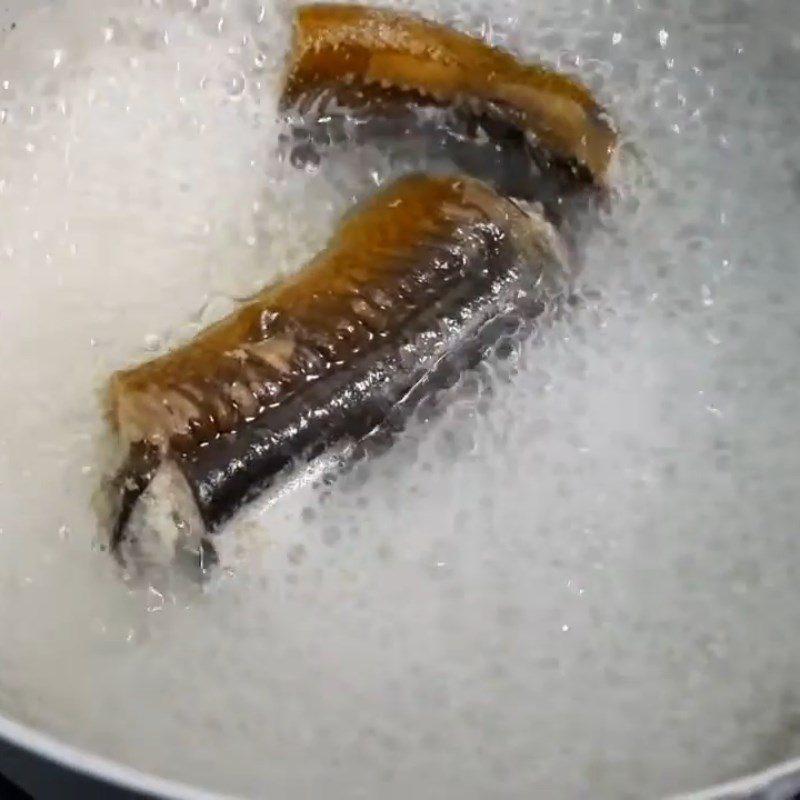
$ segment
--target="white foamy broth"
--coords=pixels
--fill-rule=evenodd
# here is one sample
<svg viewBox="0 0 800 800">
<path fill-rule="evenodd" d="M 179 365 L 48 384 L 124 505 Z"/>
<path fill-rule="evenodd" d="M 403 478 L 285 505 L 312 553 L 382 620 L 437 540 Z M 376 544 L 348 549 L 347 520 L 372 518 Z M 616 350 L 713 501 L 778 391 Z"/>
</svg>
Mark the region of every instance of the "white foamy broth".
<svg viewBox="0 0 800 800">
<path fill-rule="evenodd" d="M 501 366 L 491 364 L 455 391 L 441 418 L 413 426 L 392 451 L 361 466 L 324 491 L 302 487 L 266 509 L 257 504 L 220 535 L 232 544 L 233 570 L 218 575 L 205 592 L 129 587 L 104 551 L 91 501 L 105 469 L 108 448 L 100 392 L 111 371 L 145 359 L 186 339 L 263 284 L 299 266 L 323 245 L 337 219 L 370 184 L 385 182 L 393 170 L 377 153 L 335 154 L 319 173 L 299 172 L 278 158 L 276 96 L 288 40 L 289 4 L 72 1 L 22 20 L 0 45 L 0 418 L 0 707 L 4 713 L 127 764 L 207 787 L 271 797 L 600 797 L 649 797 L 735 776 L 800 751 L 792 724 L 800 710 L 798 548 L 800 278 L 796 253 L 800 188 L 800 9 L 797 4 L 715 1 L 664 6 L 655 0 L 427 1 L 403 4 L 580 75 L 612 110 L 626 140 L 615 176 L 617 202 L 589 240 L 582 286 L 592 290 L 584 308 Z"/>
</svg>

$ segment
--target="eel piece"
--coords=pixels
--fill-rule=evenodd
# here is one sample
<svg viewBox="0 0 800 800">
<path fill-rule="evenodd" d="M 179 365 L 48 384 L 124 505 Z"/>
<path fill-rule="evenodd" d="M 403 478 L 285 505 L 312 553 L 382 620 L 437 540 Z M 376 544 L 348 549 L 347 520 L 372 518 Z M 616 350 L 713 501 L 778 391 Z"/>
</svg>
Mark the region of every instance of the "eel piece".
<svg viewBox="0 0 800 800">
<path fill-rule="evenodd" d="M 429 141 L 432 151 L 449 154 L 460 170 L 489 181 L 506 194 L 544 201 L 542 181 L 556 184 L 550 191 L 576 185 L 604 187 L 617 136 L 607 115 L 586 87 L 575 79 L 537 64 L 523 63 L 510 54 L 473 37 L 414 15 L 358 5 L 312 4 L 297 8 L 292 46 L 280 104 L 284 112 L 297 111 L 295 129 L 296 153 L 316 153 L 315 146 L 349 138 L 362 142 L 388 137 L 400 142 L 419 136 Z M 346 132 L 342 126 L 349 113 L 352 123 Z"/>
<path fill-rule="evenodd" d="M 395 182 L 345 217 L 326 249 L 293 276 L 266 288 L 245 305 L 172 353 L 111 376 L 109 391 L 110 418 L 128 458 L 111 484 L 112 547 L 127 564 L 170 563 L 185 541 L 213 556 L 213 535 L 244 504 L 311 460 L 341 445 L 354 446 L 383 430 L 398 431 L 415 407 L 475 363 L 509 331 L 533 324 L 551 300 L 567 292 L 571 276 L 569 254 L 555 228 L 532 205 L 504 198 L 483 182 L 459 175 L 433 177 L 415 174 Z"/>
</svg>

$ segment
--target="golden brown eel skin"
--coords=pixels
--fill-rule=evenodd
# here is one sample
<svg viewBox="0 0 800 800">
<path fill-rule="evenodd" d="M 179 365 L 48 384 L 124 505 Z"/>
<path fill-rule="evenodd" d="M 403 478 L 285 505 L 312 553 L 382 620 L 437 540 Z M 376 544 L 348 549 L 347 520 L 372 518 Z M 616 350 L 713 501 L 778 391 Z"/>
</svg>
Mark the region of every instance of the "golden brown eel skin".
<svg viewBox="0 0 800 800">
<path fill-rule="evenodd" d="M 575 175 L 598 187 L 604 186 L 618 137 L 604 109 L 578 80 L 539 64 L 523 63 L 513 55 L 466 34 L 415 15 L 367 6 L 323 4 L 301 5 L 296 11 L 293 41 L 281 101 L 282 109 L 300 109 L 306 118 L 331 120 L 330 99 L 374 118 L 395 119 L 395 135 L 413 134 L 414 123 L 407 113 L 411 108 L 421 121 L 419 110 L 435 108 L 455 110 L 455 114 L 431 117 L 430 134 L 455 126 L 450 144 L 463 149 L 470 137 L 488 138 L 490 148 L 505 150 L 502 158 L 518 158 L 522 150 L 528 160 L 540 159 L 544 151 L 548 164 L 571 167 Z M 536 186 L 519 188 L 519 181 L 512 193 L 536 200 Z M 543 171 L 541 161 L 532 171 L 532 180 Z M 479 177 L 491 179 L 484 168 Z M 474 163 L 477 156 L 463 156 Z"/>
<path fill-rule="evenodd" d="M 387 425 L 396 430 L 418 402 L 471 366 L 502 336 L 531 324 L 551 300 L 565 291 L 571 274 L 560 234 L 531 207 L 502 197 L 486 184 L 467 177 L 410 175 L 385 188 L 345 217 L 326 249 L 292 277 L 267 287 L 243 307 L 169 354 L 113 375 L 109 389 L 110 420 L 129 452 L 128 460 L 111 486 L 115 513 L 112 542 L 115 548 L 128 536 L 128 520 L 139 498 L 164 463 L 177 467 L 190 489 L 206 534 L 211 534 L 247 501 L 269 487 L 280 473 L 344 442 L 359 442 Z"/>
</svg>

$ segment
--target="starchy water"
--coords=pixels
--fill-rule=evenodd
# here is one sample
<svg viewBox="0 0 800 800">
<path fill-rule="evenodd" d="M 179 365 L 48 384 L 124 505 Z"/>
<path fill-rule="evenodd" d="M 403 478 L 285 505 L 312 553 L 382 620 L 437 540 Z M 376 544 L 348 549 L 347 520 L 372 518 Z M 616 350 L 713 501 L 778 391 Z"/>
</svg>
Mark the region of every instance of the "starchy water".
<svg viewBox="0 0 800 800">
<path fill-rule="evenodd" d="M 317 252 L 352 202 L 406 167 L 369 148 L 331 153 L 320 165 L 296 170 L 281 145 L 276 107 L 294 0 L 65 0 L 20 18 L 0 44 L 0 712 L 84 748 L 159 775 L 229 793 L 285 798 L 642 798 L 702 787 L 799 754 L 800 500 L 800 271 L 797 254 L 800 177 L 800 6 L 793 0 L 718 0 L 666 4 L 653 0 L 416 0 L 396 3 L 579 75 L 617 119 L 624 143 L 614 170 L 615 201 L 587 242 L 579 309 L 517 352 L 464 378 L 435 419 L 415 422 L 392 450 L 337 480 L 296 485 L 268 506 L 256 503 L 226 531 L 227 565 L 205 588 L 128 584 L 104 550 L 93 501 L 109 456 L 101 390 L 111 371 L 166 351 Z"/>
</svg>

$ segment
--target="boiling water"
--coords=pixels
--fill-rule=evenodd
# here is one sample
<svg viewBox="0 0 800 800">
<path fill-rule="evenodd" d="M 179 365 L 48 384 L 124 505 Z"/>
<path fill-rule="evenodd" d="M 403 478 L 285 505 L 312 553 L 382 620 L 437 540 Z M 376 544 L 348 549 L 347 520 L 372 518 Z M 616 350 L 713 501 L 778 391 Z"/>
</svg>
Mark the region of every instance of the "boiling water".
<svg viewBox="0 0 800 800">
<path fill-rule="evenodd" d="M 377 153 L 338 154 L 318 172 L 299 172 L 279 158 L 275 108 L 292 2 L 69 2 L 19 21 L 0 46 L 0 418 L 0 710 L 80 746 L 146 770 L 228 792 L 277 797 L 645 797 L 688 789 L 753 770 L 800 752 L 798 537 L 800 282 L 796 253 L 800 168 L 800 7 L 794 0 L 720 0 L 668 5 L 652 0 L 422 0 L 403 4 L 579 74 L 612 110 L 624 134 L 615 209 L 591 237 L 583 280 L 590 303 L 508 362 L 466 379 L 440 419 L 413 427 L 392 452 L 356 470 L 329 489 L 299 488 L 268 509 L 255 506 L 228 532 L 233 566 L 202 592 L 127 586 L 101 548 L 92 505 L 105 450 L 100 390 L 110 371 L 161 352 L 231 309 L 236 299 L 300 264 L 321 247 L 340 213 L 393 170 Z"/>
</svg>

